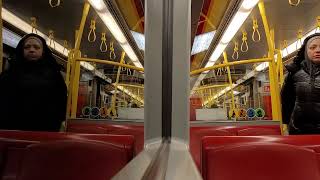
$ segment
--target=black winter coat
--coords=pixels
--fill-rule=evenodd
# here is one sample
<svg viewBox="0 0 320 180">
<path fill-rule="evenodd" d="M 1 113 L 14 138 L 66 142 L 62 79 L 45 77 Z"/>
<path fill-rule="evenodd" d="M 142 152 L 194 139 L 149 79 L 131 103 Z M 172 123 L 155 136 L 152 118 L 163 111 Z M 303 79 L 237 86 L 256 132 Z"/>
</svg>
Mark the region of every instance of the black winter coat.
<svg viewBox="0 0 320 180">
<path fill-rule="evenodd" d="M 319 68 L 309 64 L 305 59 L 301 64 L 292 63 L 286 67 L 288 71 L 281 93 L 283 122 L 286 124 L 289 124 L 289 134 L 320 134 L 320 72 Z"/>
<path fill-rule="evenodd" d="M 22 43 L 19 43 L 17 50 L 17 59 L 11 65 L 8 71 L 6 71 L 0 75 L 0 129 L 30 130 L 31 131 L 59 131 L 61 123 L 65 118 L 66 113 L 67 91 L 63 77 L 60 73 L 60 68 L 54 59 L 49 48 L 45 44 L 43 59 L 36 62 L 28 62 L 22 59 Z M 44 44 L 46 42 L 40 37 Z"/>
</svg>

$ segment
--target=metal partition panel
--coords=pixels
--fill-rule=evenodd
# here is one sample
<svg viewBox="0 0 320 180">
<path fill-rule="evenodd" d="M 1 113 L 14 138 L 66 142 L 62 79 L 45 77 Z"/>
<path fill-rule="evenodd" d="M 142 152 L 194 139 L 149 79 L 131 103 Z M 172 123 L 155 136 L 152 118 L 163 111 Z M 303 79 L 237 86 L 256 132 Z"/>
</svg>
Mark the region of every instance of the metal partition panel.
<svg viewBox="0 0 320 180">
<path fill-rule="evenodd" d="M 146 0 L 145 3 L 145 61 L 144 65 L 145 71 L 145 79 L 144 83 L 145 91 L 144 89 L 145 97 L 144 95 L 145 107 L 145 113 L 144 117 L 145 121 L 145 144 L 152 141 L 157 139 L 161 139 L 162 133 L 162 53 L 162 34 L 163 24 L 162 26 L 163 18 L 163 1 L 157 0 Z"/>
<path fill-rule="evenodd" d="M 172 66 L 173 64 L 172 73 L 172 138 L 182 139 L 187 145 L 189 141 L 189 105 L 190 83 L 190 57 L 191 22 L 191 0 L 173 0 L 173 30 L 172 35 L 173 43 Z"/>
</svg>

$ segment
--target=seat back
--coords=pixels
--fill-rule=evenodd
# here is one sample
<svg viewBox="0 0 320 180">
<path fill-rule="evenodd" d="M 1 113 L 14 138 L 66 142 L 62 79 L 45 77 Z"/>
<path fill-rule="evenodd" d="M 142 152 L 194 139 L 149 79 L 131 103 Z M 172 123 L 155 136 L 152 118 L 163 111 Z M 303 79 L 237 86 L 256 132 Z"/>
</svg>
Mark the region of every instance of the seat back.
<svg viewBox="0 0 320 180">
<path fill-rule="evenodd" d="M 25 150 L 25 149 L 28 145 L 33 144 L 40 143 L 37 141 L 15 140 L 15 139 L 0 138 L 0 158 L 1 178 L 3 180 L 16 180 L 17 173 L 19 170 L 21 166 L 21 162 L 24 156 Z"/>
<path fill-rule="evenodd" d="M 249 128 L 240 129 L 237 131 L 237 135 L 240 136 L 249 136 L 266 135 L 281 135 L 281 131 L 280 128 L 253 128 L 247 127 Z"/>
<path fill-rule="evenodd" d="M 224 129 L 208 128 L 191 128 L 190 131 L 190 152 L 193 158 L 196 165 L 198 165 L 197 166 L 199 170 L 201 165 L 200 162 L 201 142 L 201 139 L 206 136 L 231 136 L 236 134 Z"/>
<path fill-rule="evenodd" d="M 22 162 L 22 167 L 17 180 L 33 180 L 37 179 L 56 180 L 69 180 L 73 179 L 82 180 L 104 180 L 109 179 L 117 173 L 121 168 L 125 166 L 128 161 L 127 155 L 124 149 L 113 144 L 100 142 L 78 141 L 73 141 L 68 140 L 62 141 L 49 142 L 31 145 L 26 150 L 25 156 Z"/>
<path fill-rule="evenodd" d="M 131 135 L 123 135 L 101 134 L 83 134 L 55 132 L 47 132 L 17 131 L 5 130 L 1 130 L 0 133 L 0 138 L 14 139 L 19 140 L 36 141 L 45 142 L 49 141 L 68 140 L 86 140 L 101 141 L 115 144 L 123 146 L 127 151 L 128 154 L 133 158 L 134 153 L 135 141 L 133 136 Z"/>
<path fill-rule="evenodd" d="M 25 150 L 28 145 L 37 143 L 56 142 L 67 140 L 72 141 L 80 141 L 96 143 L 109 143 L 122 148 L 126 153 L 127 163 L 133 158 L 134 154 L 134 137 L 129 135 L 118 135 L 96 134 L 83 134 L 67 133 L 45 132 L 38 132 L 16 131 L 12 131 L 0 130 L 0 170 L 2 171 L 2 175 L 1 179 L 8 180 L 15 180 L 17 173 L 21 167 L 22 160 L 25 154 Z"/>
<path fill-rule="evenodd" d="M 313 151 L 305 148 L 285 144 L 271 143 L 245 143 L 240 145 L 239 144 L 226 146 L 218 148 L 210 148 L 206 149 L 203 161 L 204 169 L 203 174 L 204 180 L 257 180 L 255 179 L 264 180 L 284 180 L 282 179 L 299 180 L 305 179 L 312 180 L 320 179 L 316 155 Z"/>
</svg>

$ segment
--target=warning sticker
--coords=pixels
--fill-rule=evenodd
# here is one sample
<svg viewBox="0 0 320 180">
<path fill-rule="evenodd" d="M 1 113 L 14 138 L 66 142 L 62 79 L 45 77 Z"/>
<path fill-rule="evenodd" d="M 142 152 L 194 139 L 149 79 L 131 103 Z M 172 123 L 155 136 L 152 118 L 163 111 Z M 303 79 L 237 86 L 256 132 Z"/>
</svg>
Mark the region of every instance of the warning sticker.
<svg viewBox="0 0 320 180">
<path fill-rule="evenodd" d="M 239 112 L 239 117 L 241 118 L 245 118 L 247 114 L 247 111 L 244 109 L 240 109 Z"/>
<path fill-rule="evenodd" d="M 248 118 L 254 118 L 256 114 L 255 110 L 252 108 L 248 108 L 247 110 L 247 114 Z"/>
<path fill-rule="evenodd" d="M 261 118 L 263 118 L 265 115 L 265 111 L 261 108 L 257 108 L 255 111 L 256 117 Z"/>
<path fill-rule="evenodd" d="M 232 118 L 238 118 L 239 116 L 238 110 L 236 109 L 231 109 L 229 112 L 229 117 Z"/>
</svg>

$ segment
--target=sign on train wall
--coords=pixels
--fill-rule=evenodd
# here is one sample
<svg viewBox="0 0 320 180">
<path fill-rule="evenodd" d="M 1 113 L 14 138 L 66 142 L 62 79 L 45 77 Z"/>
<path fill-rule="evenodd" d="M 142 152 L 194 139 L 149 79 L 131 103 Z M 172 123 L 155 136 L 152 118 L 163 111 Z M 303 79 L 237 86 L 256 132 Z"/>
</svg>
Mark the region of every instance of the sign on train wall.
<svg viewBox="0 0 320 180">
<path fill-rule="evenodd" d="M 225 120 L 227 116 L 226 111 L 228 110 L 221 108 L 216 108 L 212 109 L 196 109 L 196 120 Z"/>
<path fill-rule="evenodd" d="M 121 107 L 117 108 L 117 119 L 132 120 L 143 120 L 144 118 L 144 108 L 128 108 Z M 107 109 L 109 108 L 104 107 L 100 108 L 98 107 L 94 107 L 86 106 L 82 108 L 82 116 L 85 118 L 98 119 L 102 119 L 109 118 L 111 117 L 108 117 Z"/>
<path fill-rule="evenodd" d="M 246 109 L 242 108 L 238 109 L 230 109 L 227 114 L 227 110 L 222 108 L 216 108 L 212 109 L 196 109 L 196 119 L 199 120 L 228 120 L 226 119 L 233 120 L 263 120 L 265 116 L 265 112 L 264 109 L 260 108 L 250 108 Z"/>
</svg>

